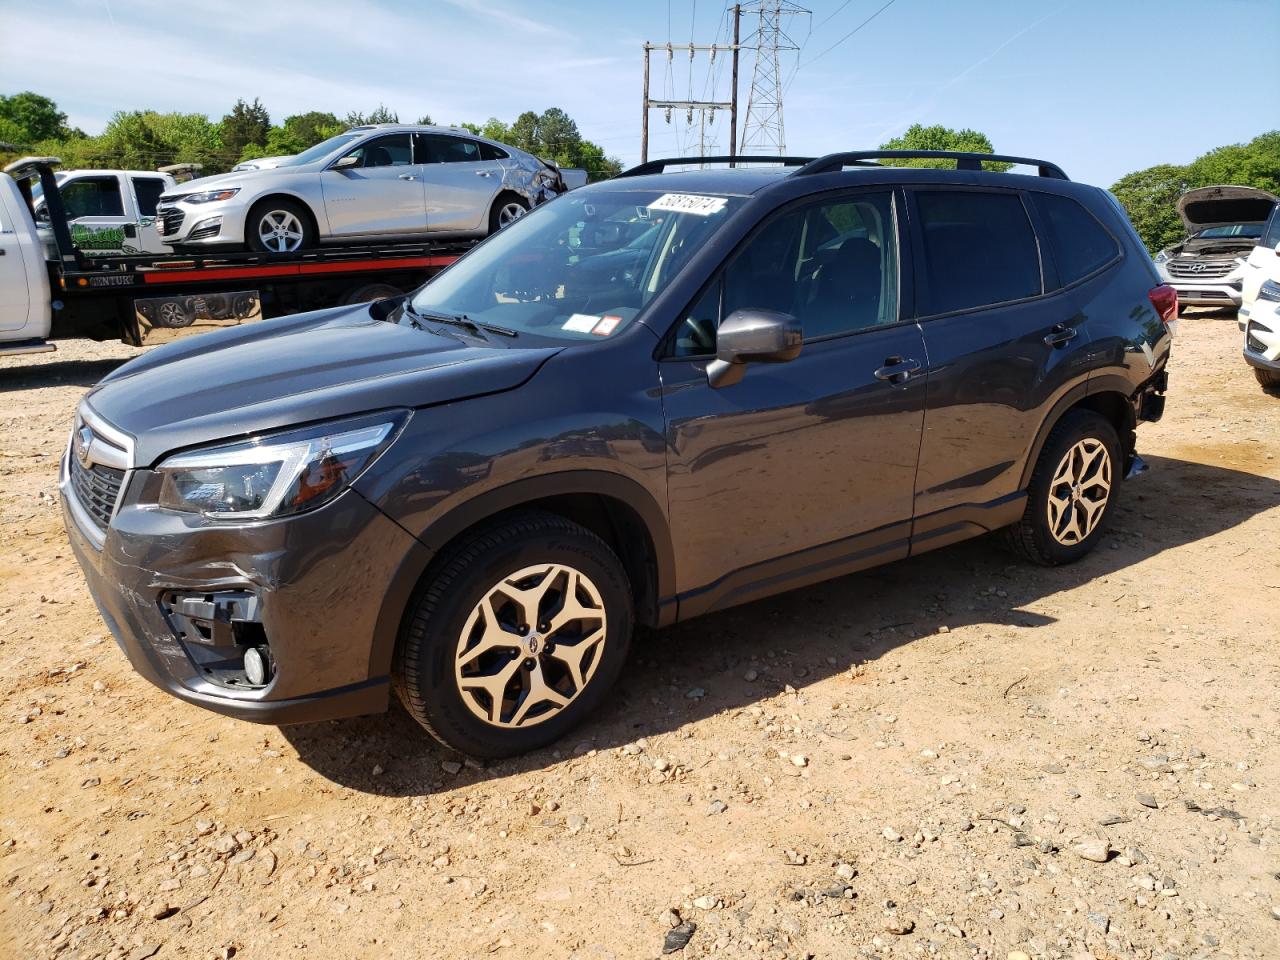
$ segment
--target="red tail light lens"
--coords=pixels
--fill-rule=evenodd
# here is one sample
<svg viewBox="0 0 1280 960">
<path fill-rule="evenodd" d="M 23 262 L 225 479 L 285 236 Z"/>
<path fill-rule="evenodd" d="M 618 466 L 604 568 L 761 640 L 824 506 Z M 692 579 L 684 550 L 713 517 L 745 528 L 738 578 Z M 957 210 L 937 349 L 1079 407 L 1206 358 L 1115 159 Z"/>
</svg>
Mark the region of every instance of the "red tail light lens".
<svg viewBox="0 0 1280 960">
<path fill-rule="evenodd" d="M 1176 289 L 1169 284 L 1162 284 L 1153 288 L 1149 292 L 1149 300 L 1166 326 L 1178 319 L 1178 299 Z"/>
</svg>

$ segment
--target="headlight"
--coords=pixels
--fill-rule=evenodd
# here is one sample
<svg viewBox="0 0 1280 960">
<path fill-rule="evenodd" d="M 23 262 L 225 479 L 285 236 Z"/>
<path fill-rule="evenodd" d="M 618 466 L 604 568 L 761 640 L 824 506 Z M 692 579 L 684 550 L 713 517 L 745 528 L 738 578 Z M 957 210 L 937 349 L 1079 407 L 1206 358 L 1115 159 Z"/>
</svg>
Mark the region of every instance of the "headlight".
<svg viewBox="0 0 1280 960">
<path fill-rule="evenodd" d="M 283 516 L 316 508 L 337 496 L 384 450 L 403 421 L 402 416 L 355 424 L 347 421 L 236 444 L 185 453 L 167 459 L 156 469 L 161 481 L 156 504 L 162 508 L 219 519 L 244 520 Z"/>
<path fill-rule="evenodd" d="M 182 202 L 198 204 L 227 200 L 232 198 L 240 192 L 240 188 L 226 188 L 226 189 L 207 191 L 189 194 L 181 198 Z"/>
<path fill-rule="evenodd" d="M 1167 250 L 1161 250 L 1155 255 L 1153 259 L 1156 264 L 1162 264 L 1168 261 L 1170 258 Z"/>
<path fill-rule="evenodd" d="M 1262 300 L 1280 302 L 1280 284 L 1272 280 L 1266 280 L 1260 287 L 1257 299 Z"/>
</svg>

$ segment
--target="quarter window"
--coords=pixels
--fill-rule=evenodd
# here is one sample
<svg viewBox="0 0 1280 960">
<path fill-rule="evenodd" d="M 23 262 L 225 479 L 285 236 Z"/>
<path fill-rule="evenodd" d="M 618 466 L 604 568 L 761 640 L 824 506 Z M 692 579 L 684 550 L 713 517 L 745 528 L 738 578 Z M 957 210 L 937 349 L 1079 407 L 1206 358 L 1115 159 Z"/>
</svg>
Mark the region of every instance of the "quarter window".
<svg viewBox="0 0 1280 960">
<path fill-rule="evenodd" d="M 481 142 L 478 145 L 481 159 L 485 161 L 494 161 L 508 159 L 509 155 L 503 150 L 491 144 Z"/>
<path fill-rule="evenodd" d="M 1092 214 L 1072 198 L 1048 194 L 1034 194 L 1034 202 L 1040 211 L 1045 225 L 1061 284 L 1067 285 L 1090 274 L 1115 258 L 1120 252 L 1115 241 Z"/>
<path fill-rule="evenodd" d="M 1016 194 L 955 191 L 920 191 L 915 194 L 924 253 L 920 315 L 941 314 L 1026 298 L 1042 292 L 1041 269 L 1036 239 L 1021 199 Z"/>
<path fill-rule="evenodd" d="M 345 155 L 360 157 L 359 167 L 366 168 L 396 166 L 407 166 L 412 164 L 412 153 L 410 143 L 410 135 L 406 133 L 381 137 L 365 142 Z"/>
<path fill-rule="evenodd" d="M 683 317 L 675 335 L 674 355 L 697 356 L 715 352 L 715 330 L 723 318 L 740 309 L 761 309 L 791 314 L 800 320 L 806 341 L 853 333 L 897 320 L 897 263 L 892 194 L 888 191 L 807 204 L 778 215 L 756 231 Z"/>
</svg>

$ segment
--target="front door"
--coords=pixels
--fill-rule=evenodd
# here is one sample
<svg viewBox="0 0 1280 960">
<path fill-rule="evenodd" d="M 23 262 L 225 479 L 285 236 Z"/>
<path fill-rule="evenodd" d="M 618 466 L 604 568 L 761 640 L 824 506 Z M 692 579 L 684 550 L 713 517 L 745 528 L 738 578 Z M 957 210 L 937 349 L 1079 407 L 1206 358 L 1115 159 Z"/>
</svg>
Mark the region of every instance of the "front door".
<svg viewBox="0 0 1280 960">
<path fill-rule="evenodd" d="M 671 529 L 678 557 L 682 614 L 710 609 L 906 555 L 924 406 L 926 363 L 919 326 L 899 318 L 897 236 L 894 194 L 886 190 L 854 192 L 802 203 L 776 214 L 753 233 L 680 321 L 660 368 L 667 427 Z M 802 354 L 788 363 L 750 365 L 739 383 L 714 389 L 705 376 L 719 319 L 747 307 L 795 314 L 805 328 Z"/>
<path fill-rule="evenodd" d="M 103 256 L 139 252 L 137 245 L 137 221 L 131 216 L 127 215 L 119 177 L 114 174 L 82 175 L 61 181 L 59 191 L 71 232 L 73 245 L 89 256 Z"/>
<path fill-rule="evenodd" d="M 0 196 L 0 330 L 19 330 L 27 325 L 34 296 L 29 287 L 29 272 L 24 257 L 24 253 L 17 229 L 17 224 L 11 221 L 10 212 L 4 203 L 4 198 Z M 4 184 L 0 187 L 9 187 L 8 195 L 15 201 L 14 212 L 23 210 L 18 192 L 9 184 Z M 39 256 L 42 250 L 35 248 L 28 255 Z"/>
<path fill-rule="evenodd" d="M 321 173 L 326 214 L 331 237 L 425 233 L 427 225 L 421 166 L 413 161 L 410 133 L 384 135 L 365 141 L 344 155 L 356 157 L 358 163 L 338 169 L 331 168 Z"/>
<path fill-rule="evenodd" d="M 441 134 L 417 134 L 418 157 L 423 157 L 428 226 L 432 232 L 482 232 L 487 230 L 492 201 L 502 187 L 505 172 L 500 159 L 485 159 L 485 144 L 464 137 Z"/>
</svg>

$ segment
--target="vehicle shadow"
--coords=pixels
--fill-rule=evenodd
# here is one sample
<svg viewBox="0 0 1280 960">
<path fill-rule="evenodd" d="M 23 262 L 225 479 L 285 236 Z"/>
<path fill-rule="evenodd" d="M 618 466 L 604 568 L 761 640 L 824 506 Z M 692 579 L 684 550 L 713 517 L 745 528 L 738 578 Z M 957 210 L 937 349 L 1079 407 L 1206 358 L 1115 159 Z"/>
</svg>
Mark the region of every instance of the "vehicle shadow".
<svg viewBox="0 0 1280 960">
<path fill-rule="evenodd" d="M 66 385 L 88 388 L 96 385 L 99 381 L 131 358 L 130 357 L 104 359 L 52 361 L 24 366 L 0 367 L 0 393 L 4 393 Z"/>
<path fill-rule="evenodd" d="M 322 776 L 353 789 L 383 795 L 414 796 L 549 766 L 585 748 L 607 750 L 642 737 L 668 733 L 717 713 L 743 708 L 780 693 L 788 684 L 800 689 L 939 631 L 969 625 L 1002 625 L 1036 629 L 1056 620 L 1021 608 L 1045 597 L 1121 571 L 1148 558 L 1229 529 L 1280 503 L 1280 481 L 1242 471 L 1152 456 L 1149 473 L 1126 484 L 1109 532 L 1093 553 L 1072 567 L 1042 568 L 1021 562 L 987 537 L 637 636 L 625 674 L 608 705 L 556 745 L 513 760 L 468 764 L 457 776 L 444 773 L 441 762 L 463 760 L 433 742 L 397 704 L 387 715 L 282 729 L 302 761 Z M 753 683 L 744 679 L 749 669 L 759 673 Z M 688 696 L 696 687 L 706 692 L 699 699 Z"/>
</svg>

